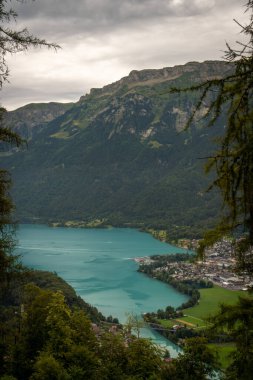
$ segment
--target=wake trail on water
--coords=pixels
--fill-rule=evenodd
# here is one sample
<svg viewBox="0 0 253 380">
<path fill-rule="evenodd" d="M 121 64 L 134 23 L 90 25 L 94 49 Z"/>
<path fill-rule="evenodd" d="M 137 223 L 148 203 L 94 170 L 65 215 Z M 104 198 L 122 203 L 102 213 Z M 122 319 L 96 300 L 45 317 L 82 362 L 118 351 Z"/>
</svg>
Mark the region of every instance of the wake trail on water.
<svg viewBox="0 0 253 380">
<path fill-rule="evenodd" d="M 61 252 L 59 253 L 66 252 L 79 252 L 90 251 L 89 249 L 83 248 L 84 249 L 70 248 L 69 249 L 63 248 L 43 247 L 25 246 L 17 246 L 16 248 L 20 249 L 33 250 L 47 251 L 54 252 Z"/>
</svg>

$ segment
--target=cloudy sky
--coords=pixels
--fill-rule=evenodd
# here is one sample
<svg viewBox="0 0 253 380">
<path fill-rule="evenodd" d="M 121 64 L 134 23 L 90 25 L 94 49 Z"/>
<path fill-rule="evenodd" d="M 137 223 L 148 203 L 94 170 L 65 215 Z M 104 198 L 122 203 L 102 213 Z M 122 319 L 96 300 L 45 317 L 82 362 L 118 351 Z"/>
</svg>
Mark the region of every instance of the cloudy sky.
<svg viewBox="0 0 253 380">
<path fill-rule="evenodd" d="M 201 61 L 222 58 L 226 40 L 232 45 L 234 41 L 241 39 L 240 29 L 233 19 L 245 23 L 248 17 L 243 6 L 247 0 L 42 0 L 20 2 L 12 1 L 12 5 L 19 15 L 15 26 L 18 30 L 26 26 L 32 34 L 62 46 L 58 52 L 45 49 L 33 49 L 25 53 L 19 53 L 8 57 L 10 72 L 9 84 L 5 83 L 1 93 L 1 104 L 10 110 L 32 102 L 42 102 L 57 101 L 61 102 L 76 101 L 93 87 L 100 87 L 126 76 L 132 69 L 159 68 L 181 64 L 191 61 Z"/>
</svg>

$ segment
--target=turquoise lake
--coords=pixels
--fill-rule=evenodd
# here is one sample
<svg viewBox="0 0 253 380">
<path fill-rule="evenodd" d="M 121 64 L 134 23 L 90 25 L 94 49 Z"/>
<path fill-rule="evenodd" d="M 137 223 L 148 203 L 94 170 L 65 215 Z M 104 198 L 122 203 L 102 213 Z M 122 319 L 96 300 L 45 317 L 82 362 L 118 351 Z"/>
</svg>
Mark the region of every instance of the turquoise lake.
<svg viewBox="0 0 253 380">
<path fill-rule="evenodd" d="M 186 251 L 157 240 L 150 235 L 136 230 L 115 228 L 107 229 L 87 229 L 53 228 L 43 225 L 21 225 L 17 232 L 18 242 L 16 252 L 22 256 L 22 261 L 25 265 L 37 269 L 54 271 L 71 285 L 85 301 L 97 307 L 104 315 L 118 317 L 121 322 L 125 321 L 127 313 L 141 314 L 146 312 L 155 311 L 160 308 L 164 308 L 169 305 L 176 307 L 187 300 L 186 296 L 179 293 L 170 286 L 137 272 L 138 264 L 134 262 L 132 258 L 160 254 L 168 254 Z M 157 343 L 169 343 L 163 337 L 145 328 L 142 335 L 151 337 Z M 168 344 L 173 357 L 179 350 L 173 344 Z"/>
</svg>

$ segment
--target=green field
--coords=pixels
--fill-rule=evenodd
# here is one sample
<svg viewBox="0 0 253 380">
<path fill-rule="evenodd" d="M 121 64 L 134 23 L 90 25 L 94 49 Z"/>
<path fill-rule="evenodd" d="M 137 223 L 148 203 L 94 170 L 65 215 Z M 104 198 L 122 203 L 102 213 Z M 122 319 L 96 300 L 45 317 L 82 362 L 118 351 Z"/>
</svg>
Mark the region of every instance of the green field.
<svg viewBox="0 0 253 380">
<path fill-rule="evenodd" d="M 199 328 L 208 327 L 209 323 L 207 318 L 215 314 L 219 311 L 219 305 L 223 303 L 228 304 L 235 304 L 237 301 L 239 296 L 246 296 L 249 294 L 244 291 L 234 291 L 230 290 L 214 285 L 213 288 L 201 289 L 199 290 L 201 295 L 199 302 L 195 307 L 189 308 L 183 310 L 184 316 L 177 319 L 167 320 L 159 320 L 163 327 L 172 329 L 173 325 L 185 323 L 189 327 L 195 328 Z"/>
<path fill-rule="evenodd" d="M 185 322 L 193 325 L 193 327 L 198 328 L 206 327 L 208 324 L 209 323 L 201 318 L 200 318 L 193 316 L 188 315 L 179 319 L 181 320 L 179 321 L 185 321 Z"/>
<path fill-rule="evenodd" d="M 197 324 L 200 324 L 201 320 L 206 319 L 210 316 L 216 314 L 219 310 L 219 305 L 223 303 L 228 304 L 235 304 L 237 301 L 239 296 L 246 296 L 248 293 L 244 291 L 234 291 L 230 290 L 214 285 L 213 288 L 201 289 L 199 290 L 201 295 L 199 302 L 197 305 L 191 308 L 184 309 L 183 312 L 187 317 L 181 318 L 182 319 L 187 318 L 185 319 L 187 322 L 189 317 L 199 318 L 199 321 L 196 320 Z M 188 321 L 194 323 L 191 319 Z"/>
<path fill-rule="evenodd" d="M 180 324 L 184 325 L 184 321 L 190 327 L 195 329 L 199 329 L 204 328 L 210 326 L 210 322 L 208 322 L 208 317 L 215 314 L 219 311 L 219 305 L 223 303 L 232 305 L 236 303 L 239 296 L 249 296 L 249 293 L 242 291 L 233 291 L 217 286 L 212 287 L 214 288 L 200 289 L 200 294 L 201 294 L 199 302 L 197 305 L 191 308 L 184 309 L 183 312 L 185 316 L 177 319 L 167 320 L 159 320 L 163 327 L 167 328 L 171 328 L 175 325 Z M 212 344 L 208 344 L 208 347 L 212 350 L 217 352 L 220 365 L 223 370 L 227 368 L 231 361 L 230 355 L 235 349 L 235 343 L 226 343 L 220 344 L 214 343 Z"/>
<path fill-rule="evenodd" d="M 173 326 L 178 324 L 178 322 L 174 319 L 165 320 L 163 319 L 158 319 L 158 320 L 164 328 L 166 328 L 171 329 Z"/>
</svg>

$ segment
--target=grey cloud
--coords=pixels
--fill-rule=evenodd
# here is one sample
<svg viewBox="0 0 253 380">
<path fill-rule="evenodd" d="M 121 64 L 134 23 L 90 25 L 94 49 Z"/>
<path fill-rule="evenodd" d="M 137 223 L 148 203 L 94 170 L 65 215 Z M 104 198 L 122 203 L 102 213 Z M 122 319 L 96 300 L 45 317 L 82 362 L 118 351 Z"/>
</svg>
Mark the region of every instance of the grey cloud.
<svg viewBox="0 0 253 380">
<path fill-rule="evenodd" d="M 200 11 L 206 11 L 214 1 L 208 0 L 122 0 L 82 0 L 74 2 L 70 0 L 45 0 L 43 1 L 36 1 L 33 3 L 17 4 L 17 9 L 20 16 L 28 18 L 35 17 L 48 17 L 56 19 L 58 18 L 67 17 L 75 18 L 80 17 L 86 20 L 101 20 L 103 23 L 105 20 L 109 23 L 114 20 L 121 22 L 125 19 L 133 18 L 135 19 L 160 16 L 163 15 L 177 14 L 179 10 L 181 14 L 190 14 L 194 15 Z"/>
<path fill-rule="evenodd" d="M 26 55 L 20 54 L 9 58 L 11 86 L 4 86 L 2 93 L 4 105 L 13 108 L 29 102 L 50 100 L 59 101 L 76 100 L 92 87 L 100 87 L 127 75 L 132 69 L 155 68 L 180 64 L 193 60 L 220 59 L 226 42 L 235 41 L 238 28 L 233 22 L 233 17 L 242 20 L 245 0 L 38 0 L 21 3 L 12 0 L 12 6 L 17 5 L 18 18 L 17 29 L 26 26 L 35 35 L 60 44 L 64 48 L 56 54 L 46 50 L 32 51 Z"/>
<path fill-rule="evenodd" d="M 38 0 L 31 3 L 28 2 L 16 3 L 18 13 L 24 17 L 30 18 L 35 16 L 42 17 L 50 17 L 55 19 L 65 17 L 75 18 L 80 17 L 84 19 L 95 19 L 108 20 L 108 24 L 112 20 L 122 21 L 123 19 L 134 18 L 144 18 L 148 17 L 152 18 L 157 16 L 166 15 L 173 15 L 178 14 L 181 16 L 194 15 L 205 12 L 209 9 L 215 7 L 219 8 L 224 6 L 228 7 L 227 0 L 78 0 L 74 1 L 68 0 L 46 0 L 40 1 Z M 244 0 L 229 0 L 229 8 L 240 3 L 244 4 Z"/>
<path fill-rule="evenodd" d="M 40 0 L 30 3 L 16 3 L 19 16 L 24 23 L 32 24 L 36 31 L 44 29 L 45 34 L 51 33 L 55 34 L 55 31 L 67 34 L 70 33 L 94 33 L 102 30 L 105 31 L 128 25 L 139 23 L 141 24 L 159 19 L 174 17 L 190 17 L 205 13 L 216 7 L 222 7 L 228 0 L 79 0 L 74 1 L 68 0 Z M 229 0 L 230 7 L 237 3 L 238 5 L 238 0 Z"/>
<path fill-rule="evenodd" d="M 18 19 L 22 26 L 28 26 L 29 30 L 35 35 L 45 39 L 50 42 L 55 42 L 64 47 L 84 41 L 90 38 L 98 39 L 108 45 L 106 38 L 123 31 L 127 33 L 131 30 L 152 29 L 154 25 L 167 24 L 176 20 L 178 24 L 172 34 L 177 34 L 177 29 L 182 28 L 187 19 L 198 17 L 206 17 L 212 12 L 216 18 L 216 13 L 227 11 L 227 9 L 238 9 L 238 3 L 244 4 L 244 0 L 229 0 L 229 6 L 227 5 L 228 0 L 73 0 L 36 0 L 32 2 L 26 2 L 21 4 L 17 2 L 11 2 L 18 5 L 17 10 L 20 16 Z"/>
</svg>

